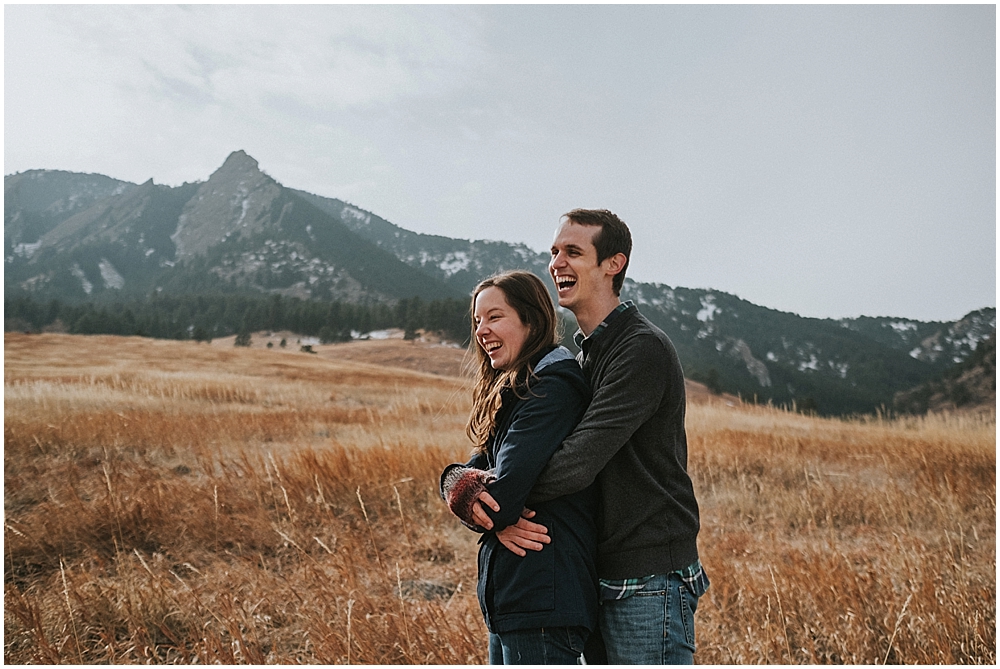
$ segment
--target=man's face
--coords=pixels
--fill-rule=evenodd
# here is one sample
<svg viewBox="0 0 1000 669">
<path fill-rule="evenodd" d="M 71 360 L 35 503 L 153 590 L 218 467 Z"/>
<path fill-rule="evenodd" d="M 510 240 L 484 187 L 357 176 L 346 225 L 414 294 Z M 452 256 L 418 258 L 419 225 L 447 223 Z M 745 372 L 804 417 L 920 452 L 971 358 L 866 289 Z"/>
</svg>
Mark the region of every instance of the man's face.
<svg viewBox="0 0 1000 669">
<path fill-rule="evenodd" d="M 575 311 L 574 307 L 579 306 L 594 298 L 596 294 L 611 290 L 611 278 L 597 261 L 597 251 L 592 240 L 601 229 L 597 226 L 586 226 L 574 223 L 567 219 L 557 229 L 551 249 L 549 271 L 557 289 L 559 306 Z"/>
</svg>

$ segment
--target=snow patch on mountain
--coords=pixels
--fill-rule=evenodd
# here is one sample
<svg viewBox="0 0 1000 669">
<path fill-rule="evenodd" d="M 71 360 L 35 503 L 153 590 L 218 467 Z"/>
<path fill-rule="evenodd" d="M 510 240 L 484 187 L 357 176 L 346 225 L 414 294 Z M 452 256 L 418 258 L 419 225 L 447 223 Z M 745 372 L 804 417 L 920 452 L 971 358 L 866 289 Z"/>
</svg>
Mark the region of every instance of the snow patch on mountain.
<svg viewBox="0 0 1000 669">
<path fill-rule="evenodd" d="M 29 243 L 20 243 L 16 245 L 13 250 L 15 255 L 26 258 L 30 258 L 41 245 L 40 240 L 39 242 Z"/>
<path fill-rule="evenodd" d="M 82 288 L 87 295 L 90 295 L 93 289 L 93 285 L 86 277 L 86 276 L 80 267 L 78 263 L 74 263 L 70 269 L 73 276 L 80 280 Z"/>
<path fill-rule="evenodd" d="M 241 213 L 235 225 L 238 227 L 242 225 L 244 228 L 246 225 L 245 220 L 250 206 L 250 202 L 248 198 L 244 198 L 241 204 Z"/>
<path fill-rule="evenodd" d="M 366 225 L 371 224 L 371 215 L 359 209 L 346 205 L 341 212 L 341 218 L 346 221 L 352 218 Z"/>
<path fill-rule="evenodd" d="M 700 298 L 702 309 L 697 312 L 696 317 L 698 321 L 705 322 L 713 320 L 716 313 L 721 313 L 722 311 L 715 303 L 715 296 L 710 294 Z"/>
<path fill-rule="evenodd" d="M 801 373 L 807 370 L 818 371 L 819 367 L 819 360 L 815 353 L 810 353 L 808 360 L 800 360 L 797 367 Z"/>
<path fill-rule="evenodd" d="M 827 362 L 829 366 L 841 379 L 846 379 L 850 364 L 831 360 Z"/>
<path fill-rule="evenodd" d="M 458 272 L 468 269 L 471 262 L 469 255 L 463 251 L 448 253 L 442 261 L 437 266 L 449 277 Z"/>
<path fill-rule="evenodd" d="M 99 269 L 103 280 L 106 287 L 112 289 L 121 290 L 125 284 L 125 279 L 106 258 L 102 258 L 98 264 Z"/>
</svg>

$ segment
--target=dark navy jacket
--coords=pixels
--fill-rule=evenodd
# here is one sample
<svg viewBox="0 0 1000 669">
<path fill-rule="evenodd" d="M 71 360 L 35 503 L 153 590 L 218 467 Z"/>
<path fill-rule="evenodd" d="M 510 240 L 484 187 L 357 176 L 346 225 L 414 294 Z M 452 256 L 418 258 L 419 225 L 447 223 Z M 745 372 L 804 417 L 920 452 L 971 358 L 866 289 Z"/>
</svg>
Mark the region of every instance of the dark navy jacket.
<svg viewBox="0 0 1000 669">
<path fill-rule="evenodd" d="M 495 633 L 532 628 L 566 626 L 596 627 L 598 606 L 596 559 L 598 497 L 596 486 L 534 505 L 537 514 L 532 520 L 546 526 L 553 541 L 540 551 L 528 551 L 525 557 L 517 556 L 501 544 L 494 532 L 517 522 L 533 484 L 553 453 L 584 414 L 591 392 L 580 366 L 567 349 L 556 346 L 535 365 L 536 378 L 531 381 L 529 391 L 521 390 L 522 400 L 511 390 L 505 391 L 494 434 L 485 451 L 463 466 L 491 470 L 498 479 L 487 487 L 502 509 L 498 513 L 487 510 L 494 522 L 494 531 L 485 532 L 480 541 L 478 597 L 489 630 Z"/>
</svg>

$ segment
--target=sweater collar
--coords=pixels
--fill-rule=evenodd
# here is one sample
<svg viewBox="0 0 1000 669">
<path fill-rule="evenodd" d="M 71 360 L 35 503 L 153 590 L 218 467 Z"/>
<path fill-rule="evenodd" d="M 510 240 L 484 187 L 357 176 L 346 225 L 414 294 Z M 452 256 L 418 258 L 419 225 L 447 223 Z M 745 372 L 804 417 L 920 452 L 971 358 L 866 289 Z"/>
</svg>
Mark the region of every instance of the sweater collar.
<svg viewBox="0 0 1000 669">
<path fill-rule="evenodd" d="M 607 329 L 613 321 L 617 319 L 621 314 L 627 311 L 631 308 L 635 308 L 633 301 L 628 300 L 621 303 L 607 316 L 602 321 L 593 331 L 590 335 L 585 337 L 580 329 L 577 330 L 573 337 L 575 343 L 582 351 L 585 341 L 589 345 Z"/>
</svg>

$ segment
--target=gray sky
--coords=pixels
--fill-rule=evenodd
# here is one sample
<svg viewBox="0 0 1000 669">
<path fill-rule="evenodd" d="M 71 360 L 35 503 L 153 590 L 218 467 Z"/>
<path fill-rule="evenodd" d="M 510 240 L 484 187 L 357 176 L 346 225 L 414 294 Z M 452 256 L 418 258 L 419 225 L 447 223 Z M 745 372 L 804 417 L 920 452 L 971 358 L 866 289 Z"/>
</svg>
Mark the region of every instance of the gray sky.
<svg viewBox="0 0 1000 669">
<path fill-rule="evenodd" d="M 949 321 L 996 301 L 996 6 L 524 6 L 288 6 L 4 5 L 4 174 L 38 168 L 70 170 L 173 185 L 207 178 L 233 150 L 244 149 L 282 184 L 349 201 L 408 229 L 454 237 L 501 239 L 547 250 L 560 214 L 574 207 L 606 207 L 618 213 L 632 228 L 635 247 L 628 275 L 638 280 L 725 291 L 764 306 L 816 317 L 895 316 Z"/>
</svg>

